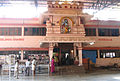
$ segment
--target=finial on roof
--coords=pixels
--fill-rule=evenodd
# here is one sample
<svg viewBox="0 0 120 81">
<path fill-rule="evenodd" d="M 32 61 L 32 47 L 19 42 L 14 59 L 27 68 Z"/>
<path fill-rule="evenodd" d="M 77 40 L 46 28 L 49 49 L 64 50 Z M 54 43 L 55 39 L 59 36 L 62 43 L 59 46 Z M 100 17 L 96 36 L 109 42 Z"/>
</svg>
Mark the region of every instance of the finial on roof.
<svg viewBox="0 0 120 81">
<path fill-rule="evenodd" d="M 56 1 L 55 0 L 55 4 L 58 4 L 60 2 Z"/>
<path fill-rule="evenodd" d="M 63 4 L 69 4 L 67 0 L 62 3 Z"/>
<path fill-rule="evenodd" d="M 48 1 L 47 4 L 52 4 L 52 1 Z"/>
<path fill-rule="evenodd" d="M 68 4 L 68 1 L 66 1 L 68 0 L 64 1 L 64 4 Z"/>
<path fill-rule="evenodd" d="M 77 5 L 75 1 L 74 0 L 73 5 Z"/>
</svg>

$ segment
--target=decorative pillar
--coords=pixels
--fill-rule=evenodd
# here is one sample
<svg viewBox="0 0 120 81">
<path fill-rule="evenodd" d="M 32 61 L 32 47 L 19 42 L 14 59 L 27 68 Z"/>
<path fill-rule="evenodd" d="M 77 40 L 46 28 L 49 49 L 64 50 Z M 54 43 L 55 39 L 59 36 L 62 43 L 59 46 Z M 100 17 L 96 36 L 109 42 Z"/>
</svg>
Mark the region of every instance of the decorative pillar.
<svg viewBox="0 0 120 81">
<path fill-rule="evenodd" d="M 81 17 L 79 15 L 79 26 L 81 23 Z"/>
<path fill-rule="evenodd" d="M 51 62 L 53 54 L 53 47 L 52 43 L 49 43 L 49 52 L 50 62 Z"/>
<path fill-rule="evenodd" d="M 77 60 L 76 55 L 76 44 L 74 42 L 74 53 L 73 51 L 74 55 L 75 61 Z"/>
<path fill-rule="evenodd" d="M 47 36 L 52 33 L 53 29 L 52 30 L 51 22 L 52 21 L 48 20 L 46 22 L 46 29 L 47 27 L 46 36 Z"/>
<path fill-rule="evenodd" d="M 53 55 L 53 50 L 55 45 L 58 46 L 58 43 L 49 43 L 49 52 L 50 62 L 51 62 Z"/>
<path fill-rule="evenodd" d="M 82 43 L 78 43 L 76 44 L 78 48 L 78 51 L 79 61 L 79 65 L 77 66 L 82 66 L 83 65 L 82 60 Z"/>
<path fill-rule="evenodd" d="M 82 47 L 78 47 L 78 51 L 79 57 L 79 65 L 77 66 L 82 66 L 83 65 L 82 62 Z"/>
<path fill-rule="evenodd" d="M 49 20 L 50 18 L 51 23 L 53 23 L 53 15 L 49 15 Z"/>
<path fill-rule="evenodd" d="M 21 50 L 21 60 L 23 60 L 23 50 Z"/>
</svg>

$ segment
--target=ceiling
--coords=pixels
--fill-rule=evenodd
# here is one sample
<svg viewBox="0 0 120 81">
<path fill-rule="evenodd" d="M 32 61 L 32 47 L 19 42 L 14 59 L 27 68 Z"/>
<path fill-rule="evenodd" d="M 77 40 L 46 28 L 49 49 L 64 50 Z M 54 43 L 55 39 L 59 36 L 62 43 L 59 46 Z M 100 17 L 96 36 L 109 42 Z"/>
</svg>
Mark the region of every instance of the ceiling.
<svg viewBox="0 0 120 81">
<path fill-rule="evenodd" d="M 92 9 L 101 10 L 108 7 L 118 5 L 119 2 L 120 4 L 120 0 L 73 0 L 72 3 L 74 1 L 80 3 L 78 2 L 83 2 L 85 6 L 83 7 L 86 9 Z M 47 5 L 47 1 L 54 1 L 52 2 L 56 1 L 60 1 L 61 2 L 65 0 L 0 0 L 0 6 L 7 6 L 11 5 L 26 4 L 27 3 L 31 5 L 36 7 L 41 6 L 46 6 Z"/>
<path fill-rule="evenodd" d="M 4 17 L 9 18 L 10 16 L 10 19 L 12 15 L 13 18 L 19 18 L 23 17 L 21 18 L 32 17 L 30 16 L 35 17 L 39 17 L 35 15 L 37 14 L 38 15 L 39 15 L 39 11 L 42 11 L 42 10 L 45 11 L 45 8 L 47 8 L 47 1 L 51 1 L 53 2 L 57 1 L 61 2 L 66 1 L 70 2 L 74 2 L 78 3 L 83 2 L 84 4 L 84 6 L 83 13 L 87 13 L 91 15 L 93 15 L 95 16 L 91 19 L 96 20 L 111 20 L 120 21 L 120 17 L 118 13 L 120 13 L 120 0 L 0 0 L 0 13 L 1 11 L 0 16 L 2 18 L 6 18 Z M 12 7 L 16 8 L 12 10 L 11 7 Z M 30 14 L 28 16 L 28 13 L 32 13 Z M 32 5 L 32 9 L 31 7 Z M 42 13 L 44 12 L 42 12 L 40 12 Z M 30 8 L 27 8 L 28 7 Z M 23 12 L 25 13 L 22 13 Z M 23 16 L 24 15 L 26 16 Z"/>
</svg>

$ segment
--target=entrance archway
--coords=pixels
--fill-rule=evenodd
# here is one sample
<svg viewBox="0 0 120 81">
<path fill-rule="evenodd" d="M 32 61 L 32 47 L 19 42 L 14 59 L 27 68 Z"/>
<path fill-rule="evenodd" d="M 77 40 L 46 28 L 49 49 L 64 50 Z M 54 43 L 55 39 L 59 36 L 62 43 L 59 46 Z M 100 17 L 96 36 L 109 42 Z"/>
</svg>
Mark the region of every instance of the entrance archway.
<svg viewBox="0 0 120 81">
<path fill-rule="evenodd" d="M 58 43 L 58 46 L 56 47 L 54 47 L 53 51 L 53 55 L 58 58 L 59 62 L 57 65 L 61 65 L 59 66 L 66 65 L 73 65 L 74 64 L 74 60 L 73 49 L 73 43 Z"/>
</svg>

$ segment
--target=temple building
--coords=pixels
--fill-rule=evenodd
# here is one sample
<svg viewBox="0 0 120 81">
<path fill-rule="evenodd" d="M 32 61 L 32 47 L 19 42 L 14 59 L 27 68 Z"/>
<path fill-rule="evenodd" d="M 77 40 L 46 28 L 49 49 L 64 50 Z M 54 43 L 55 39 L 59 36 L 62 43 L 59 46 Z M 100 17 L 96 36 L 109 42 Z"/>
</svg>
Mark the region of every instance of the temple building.
<svg viewBox="0 0 120 81">
<path fill-rule="evenodd" d="M 91 62 L 95 64 L 95 67 L 112 65 L 120 62 L 119 56 L 120 58 L 120 38 L 119 40 L 120 25 L 119 21 L 104 21 L 92 20 L 90 19 L 94 16 L 82 12 L 83 6 L 84 6 L 82 2 L 80 3 L 69 3 L 66 1 L 61 3 L 57 2 L 53 3 L 52 2 L 48 2 L 48 11 L 44 13 L 38 18 L 18 18 L 20 19 L 14 18 L 0 18 L 0 61 L 2 61 L 2 59 L 5 59 L 7 55 L 15 54 L 21 61 L 25 61 L 27 59 L 35 58 L 39 60 L 41 56 L 42 58 L 46 55 L 50 56 L 49 57 L 50 62 L 53 56 L 57 56 L 59 60 L 59 65 L 64 65 L 71 64 L 69 65 L 75 64 L 79 66 L 83 65 L 85 60 L 83 59 L 87 59 L 89 58 Z M 70 59 L 69 63 L 65 63 L 64 58 L 65 60 L 68 56 Z"/>
</svg>

